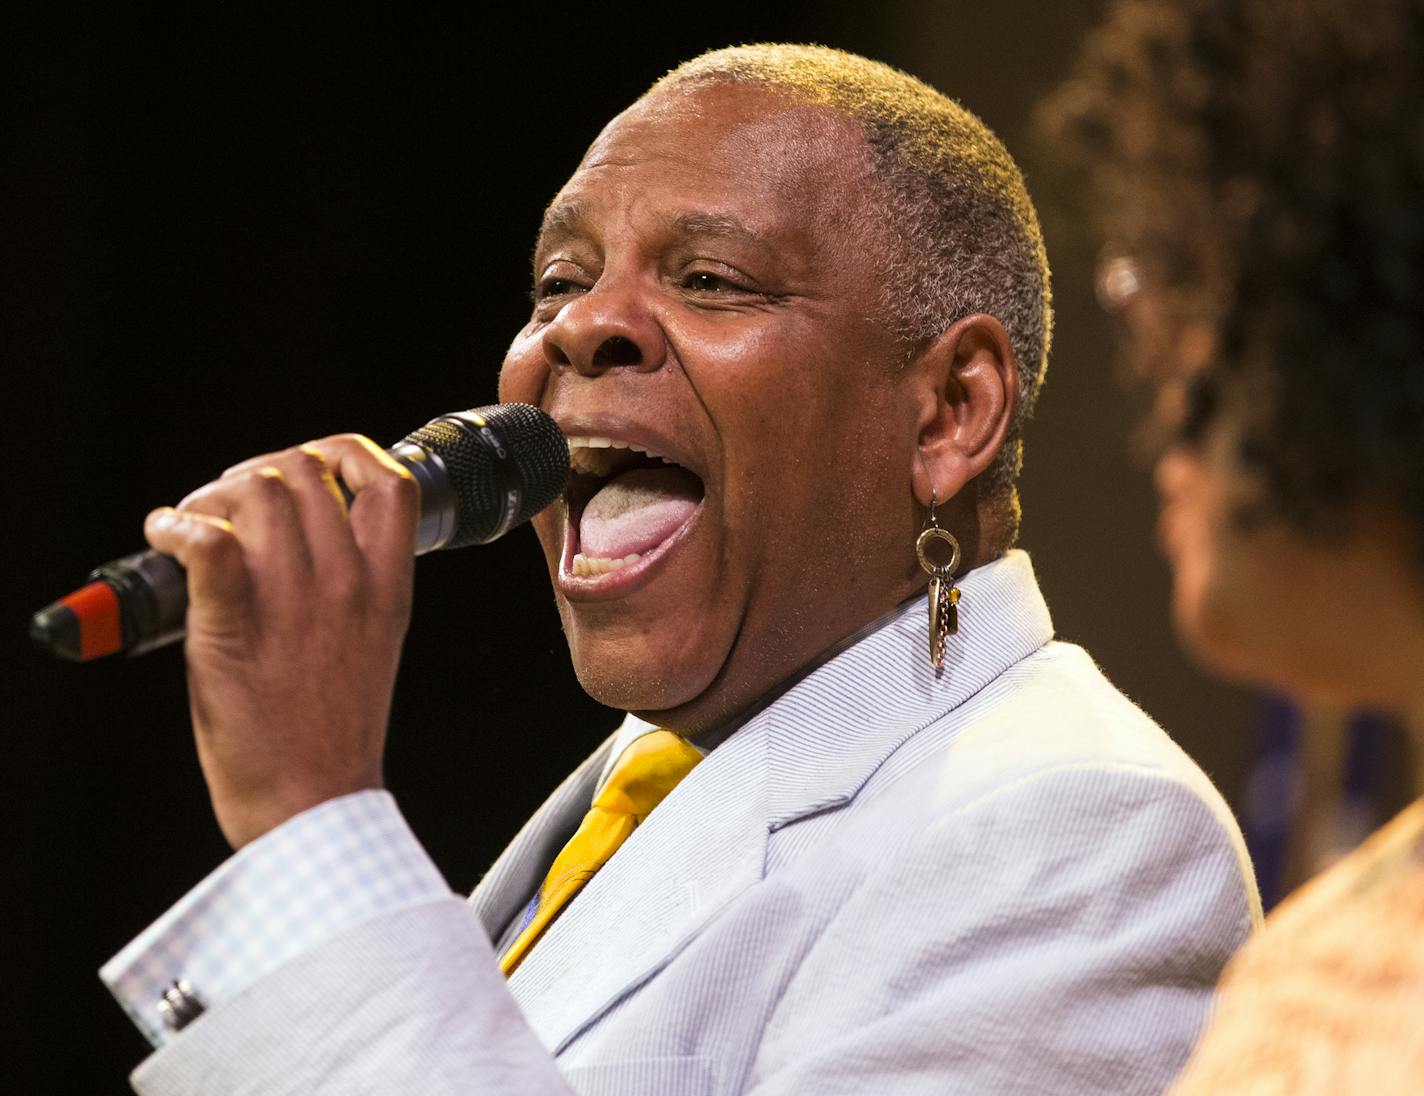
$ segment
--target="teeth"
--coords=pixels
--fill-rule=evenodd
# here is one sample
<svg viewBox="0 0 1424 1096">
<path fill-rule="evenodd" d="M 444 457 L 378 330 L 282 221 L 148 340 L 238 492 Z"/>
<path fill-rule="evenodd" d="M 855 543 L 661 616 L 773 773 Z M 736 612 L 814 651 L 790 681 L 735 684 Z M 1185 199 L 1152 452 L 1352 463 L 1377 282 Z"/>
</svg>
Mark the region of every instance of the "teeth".
<svg viewBox="0 0 1424 1096">
<path fill-rule="evenodd" d="M 628 450 L 674 466 L 676 461 L 644 447 L 616 439 L 598 436 L 568 436 L 571 468 L 577 472 L 605 476 L 615 467 L 616 458 L 610 453 L 602 450 Z"/>
<path fill-rule="evenodd" d="M 627 449 L 654 458 L 669 460 L 658 453 L 638 445 L 617 439 L 597 436 L 568 436 L 567 441 L 571 451 L 582 449 Z"/>
<path fill-rule="evenodd" d="M 575 553 L 572 562 L 572 573 L 577 576 L 588 576 L 601 574 L 616 570 L 641 558 L 640 553 L 633 553 L 621 558 L 588 557 L 581 553 Z"/>
</svg>

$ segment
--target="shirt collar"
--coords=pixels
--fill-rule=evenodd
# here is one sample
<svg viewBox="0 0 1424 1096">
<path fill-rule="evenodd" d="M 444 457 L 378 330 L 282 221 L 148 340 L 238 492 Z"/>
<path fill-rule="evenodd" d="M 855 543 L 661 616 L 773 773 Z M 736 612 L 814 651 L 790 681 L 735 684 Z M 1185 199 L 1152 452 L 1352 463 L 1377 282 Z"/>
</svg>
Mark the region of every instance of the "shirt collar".
<svg viewBox="0 0 1424 1096">
<path fill-rule="evenodd" d="M 1042 647 L 1053 635 L 1052 622 L 1026 552 L 1015 550 L 968 573 L 960 581 L 960 635 L 951 638 L 942 671 L 933 670 L 928 661 L 927 599 L 924 595 L 908 602 L 822 657 L 778 696 L 749 717 L 736 736 L 773 728 L 771 749 L 814 754 L 814 759 L 797 766 L 799 784 L 807 779 L 806 765 L 811 764 L 830 799 L 849 798 L 878 763 L 877 755 L 894 751 L 907 735 L 963 702 L 1015 663 Z M 601 789 L 618 757 L 635 739 L 659 726 L 628 713 L 617 730 L 593 793 Z M 800 805 L 816 810 L 825 804 L 814 801 Z M 846 741 L 831 741 L 842 728 Z"/>
</svg>

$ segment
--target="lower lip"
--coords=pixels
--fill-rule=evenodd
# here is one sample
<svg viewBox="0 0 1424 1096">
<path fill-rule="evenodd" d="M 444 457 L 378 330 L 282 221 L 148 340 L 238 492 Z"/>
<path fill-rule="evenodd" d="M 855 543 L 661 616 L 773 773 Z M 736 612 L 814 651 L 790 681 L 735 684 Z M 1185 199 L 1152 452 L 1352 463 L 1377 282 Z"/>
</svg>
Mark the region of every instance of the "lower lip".
<svg viewBox="0 0 1424 1096">
<path fill-rule="evenodd" d="M 557 580 L 558 591 L 571 600 L 606 600 L 624 596 L 649 581 L 649 577 L 680 544 L 689 537 L 703 510 L 703 503 L 699 502 L 692 515 L 665 540 L 645 553 L 635 562 L 601 574 L 580 576 L 572 573 L 572 562 L 576 547 L 572 524 L 566 516 L 564 544 Z"/>
</svg>

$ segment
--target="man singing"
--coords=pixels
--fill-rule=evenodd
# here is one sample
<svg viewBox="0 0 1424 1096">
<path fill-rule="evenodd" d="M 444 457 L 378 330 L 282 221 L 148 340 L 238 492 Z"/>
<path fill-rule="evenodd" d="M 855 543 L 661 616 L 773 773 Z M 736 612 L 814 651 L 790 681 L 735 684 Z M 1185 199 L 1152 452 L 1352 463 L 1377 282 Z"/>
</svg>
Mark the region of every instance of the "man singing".
<svg viewBox="0 0 1424 1096">
<path fill-rule="evenodd" d="M 158 1049 L 133 1075 L 140 1092 L 702 1093 L 1159 1092 L 1180 1066 L 1205 1017 L 1218 971 L 1260 914 L 1237 826 L 1204 775 L 1074 647 L 1056 642 L 1026 555 L 1015 550 L 1020 431 L 1044 372 L 1050 328 L 1048 273 L 1034 211 L 1014 162 L 978 120 L 917 80 L 862 58 L 814 47 L 755 46 L 714 52 L 678 68 L 605 128 L 546 212 L 534 258 L 534 312 L 505 357 L 499 395 L 545 408 L 568 435 L 574 471 L 563 501 L 535 519 L 576 672 L 592 696 L 635 714 L 549 798 L 467 901 L 450 893 L 381 787 L 382 745 L 410 596 L 416 495 L 408 475 L 365 439 L 341 435 L 247 462 L 147 522 L 148 540 L 189 569 L 187 661 L 197 744 L 219 823 L 238 853 L 108 965 L 102 975 Z"/>
</svg>

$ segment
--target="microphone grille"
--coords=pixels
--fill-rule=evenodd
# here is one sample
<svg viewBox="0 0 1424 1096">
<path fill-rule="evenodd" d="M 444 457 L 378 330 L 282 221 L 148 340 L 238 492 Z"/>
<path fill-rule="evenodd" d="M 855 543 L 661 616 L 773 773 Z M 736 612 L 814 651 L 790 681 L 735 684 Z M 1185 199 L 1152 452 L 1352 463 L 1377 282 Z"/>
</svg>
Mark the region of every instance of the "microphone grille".
<svg viewBox="0 0 1424 1096">
<path fill-rule="evenodd" d="M 441 416 L 403 439 L 436 454 L 445 464 L 456 499 L 456 529 L 447 549 L 486 543 L 533 516 L 557 499 L 566 486 L 569 473 L 568 441 L 552 418 L 534 406 L 516 403 L 492 405 Z"/>
</svg>

